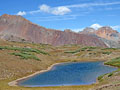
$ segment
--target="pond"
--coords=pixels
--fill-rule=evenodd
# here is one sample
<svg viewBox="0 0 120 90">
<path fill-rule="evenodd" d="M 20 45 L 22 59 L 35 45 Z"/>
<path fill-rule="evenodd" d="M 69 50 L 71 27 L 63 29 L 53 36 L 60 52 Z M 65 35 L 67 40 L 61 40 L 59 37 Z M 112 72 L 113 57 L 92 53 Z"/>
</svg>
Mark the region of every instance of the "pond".
<svg viewBox="0 0 120 90">
<path fill-rule="evenodd" d="M 105 66 L 103 63 L 105 62 L 98 61 L 96 62 L 84 62 L 68 63 L 64 63 L 58 64 L 53 66 L 51 70 L 41 73 L 26 79 L 19 82 L 18 84 L 19 86 L 30 87 L 39 87 L 56 86 L 60 86 L 77 85 L 87 85 L 92 84 L 96 82 L 97 77 L 103 74 L 112 72 L 113 71 L 117 70 L 117 68 L 109 66 Z"/>
</svg>

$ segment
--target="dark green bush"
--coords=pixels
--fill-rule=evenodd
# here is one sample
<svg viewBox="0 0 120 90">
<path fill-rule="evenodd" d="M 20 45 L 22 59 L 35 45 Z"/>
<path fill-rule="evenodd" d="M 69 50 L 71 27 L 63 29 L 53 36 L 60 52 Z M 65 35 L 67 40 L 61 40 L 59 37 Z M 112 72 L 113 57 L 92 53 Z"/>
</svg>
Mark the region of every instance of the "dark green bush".
<svg viewBox="0 0 120 90">
<path fill-rule="evenodd" d="M 102 52 L 102 54 L 107 54 L 108 55 L 112 53 L 113 52 Z"/>
<path fill-rule="evenodd" d="M 109 61 L 104 63 L 104 64 L 108 65 L 117 66 L 115 67 L 120 67 L 120 57 L 116 57 L 118 58 L 115 58 Z"/>
<path fill-rule="evenodd" d="M 114 74 L 112 73 L 110 73 L 109 72 L 108 77 L 110 77 Z"/>
<path fill-rule="evenodd" d="M 19 53 L 10 53 L 13 55 L 21 57 L 23 59 L 31 59 L 40 60 L 38 57 L 33 54 L 26 52 L 23 52 Z"/>
<path fill-rule="evenodd" d="M 38 54 L 42 53 L 42 54 L 46 55 L 50 55 L 49 54 L 43 51 L 36 49 L 30 48 L 26 48 L 14 47 L 2 46 L 0 46 L 0 49 L 4 49 L 17 51 L 28 52 L 34 52 Z"/>
<path fill-rule="evenodd" d="M 117 48 L 102 48 L 104 49 L 100 49 L 103 50 L 117 50 Z"/>
</svg>

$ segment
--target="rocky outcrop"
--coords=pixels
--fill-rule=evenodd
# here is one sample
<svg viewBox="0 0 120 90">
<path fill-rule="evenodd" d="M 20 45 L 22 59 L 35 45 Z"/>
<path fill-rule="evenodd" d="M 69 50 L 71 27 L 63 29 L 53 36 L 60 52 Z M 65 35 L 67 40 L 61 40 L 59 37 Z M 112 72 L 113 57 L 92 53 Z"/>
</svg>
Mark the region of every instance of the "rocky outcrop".
<svg viewBox="0 0 120 90">
<path fill-rule="evenodd" d="M 55 46 L 59 45 L 72 44 L 80 44 L 90 46 L 95 46 L 106 47 L 106 45 L 102 41 L 95 37 L 83 34 L 80 34 L 72 32 L 67 30 L 68 31 L 64 31 L 49 29 L 47 29 L 43 27 L 36 24 L 34 24 L 31 22 L 20 16 L 13 15 L 9 15 L 5 14 L 5 15 L 0 16 L 0 38 L 12 41 L 12 40 L 15 41 L 21 41 L 21 40 L 37 43 L 50 44 Z"/>
<path fill-rule="evenodd" d="M 94 34 L 94 33 L 96 30 L 95 29 L 90 27 L 86 27 L 85 30 L 84 28 L 82 32 L 78 32 L 80 33 L 85 34 Z"/>
<path fill-rule="evenodd" d="M 105 27 L 102 27 L 97 30 L 94 29 L 89 27 L 85 28 L 82 32 L 78 32 L 80 33 L 88 35 L 93 36 L 104 42 L 108 47 L 113 48 L 120 48 L 120 33 L 115 30 L 114 31 L 111 27 L 107 26 L 103 26 Z"/>
<path fill-rule="evenodd" d="M 117 31 L 112 29 L 111 27 L 107 26 L 103 27 L 102 27 L 97 30 L 95 31 L 97 32 L 95 32 L 97 36 L 110 40 L 112 40 L 119 41 L 120 39 L 120 35 L 118 31 L 117 33 Z"/>
</svg>

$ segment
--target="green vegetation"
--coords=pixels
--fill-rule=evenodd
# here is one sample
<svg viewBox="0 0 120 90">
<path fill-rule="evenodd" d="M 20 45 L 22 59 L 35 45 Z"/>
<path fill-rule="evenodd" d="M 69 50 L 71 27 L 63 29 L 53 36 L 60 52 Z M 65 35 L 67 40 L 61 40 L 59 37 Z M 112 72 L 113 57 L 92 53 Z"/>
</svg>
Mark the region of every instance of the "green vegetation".
<svg viewBox="0 0 120 90">
<path fill-rule="evenodd" d="M 117 50 L 117 48 L 102 48 L 104 49 L 100 49 L 103 50 Z"/>
<path fill-rule="evenodd" d="M 118 58 L 115 58 L 109 61 L 104 63 L 104 64 L 113 66 L 120 67 L 120 57 L 116 57 Z"/>
<path fill-rule="evenodd" d="M 73 51 L 67 51 L 63 53 L 73 53 L 71 54 L 77 53 L 81 51 L 86 51 L 84 50 L 89 51 L 93 51 L 91 50 L 98 48 L 96 47 L 86 47 Z"/>
<path fill-rule="evenodd" d="M 84 47 L 84 49 L 96 49 L 98 47 Z"/>
<path fill-rule="evenodd" d="M 99 81 L 101 81 L 101 80 L 104 76 L 105 75 L 100 75 L 98 78 Z"/>
<path fill-rule="evenodd" d="M 47 55 L 49 54 L 45 52 L 40 50 L 31 48 L 27 48 L 15 47 L 2 46 L 0 46 L 0 50 L 4 50 L 4 49 L 17 51 L 26 52 L 34 52 L 38 54 L 43 53 L 41 54 Z"/>
<path fill-rule="evenodd" d="M 102 81 L 103 77 L 108 74 L 102 74 L 104 75 L 100 75 L 98 78 L 99 81 Z"/>
<path fill-rule="evenodd" d="M 110 77 L 115 73 L 112 72 L 108 74 L 108 77 Z"/>
<path fill-rule="evenodd" d="M 107 77 L 111 77 L 113 74 L 114 76 L 114 74 L 116 71 L 113 72 L 104 74 L 99 76 L 98 79 L 100 81 L 102 81 L 105 76 Z"/>
<path fill-rule="evenodd" d="M 115 58 L 109 61 L 104 63 L 105 65 L 109 65 L 117 67 L 120 67 L 120 57 L 116 57 L 118 58 Z M 106 77 L 110 77 L 114 75 L 114 73 L 118 72 L 119 70 L 120 72 L 120 69 L 117 69 L 117 70 L 110 73 L 105 74 L 98 77 L 98 80 L 101 81 L 102 81 L 103 77 L 108 76 Z M 106 53 L 105 52 L 105 54 L 106 54 Z"/>
<path fill-rule="evenodd" d="M 104 77 L 110 77 L 114 75 L 115 73 L 120 71 L 120 69 L 117 69 L 117 70 L 110 73 L 107 73 L 99 76 L 98 79 L 100 81 L 102 81 Z"/>
<path fill-rule="evenodd" d="M 109 55 L 113 52 L 102 52 L 102 54 L 106 54 Z"/>
<path fill-rule="evenodd" d="M 0 46 L 0 50 L 11 50 L 18 51 L 20 52 L 11 53 L 11 55 L 13 55 L 21 57 L 23 59 L 28 59 L 41 60 L 36 56 L 34 55 L 36 54 L 40 54 L 40 53 L 45 55 L 49 55 L 49 54 L 43 51 L 33 48 L 28 48 L 16 47 L 4 46 Z"/>
<path fill-rule="evenodd" d="M 70 53 L 74 54 L 75 53 L 80 52 L 80 50 L 77 50 L 73 51 L 67 51 L 63 53 Z"/>
<path fill-rule="evenodd" d="M 102 48 L 98 47 L 89 47 L 77 45 L 67 45 L 54 47 L 49 45 L 29 43 L 7 42 L 9 41 L 0 41 L 0 63 L 1 61 L 0 68 L 1 66 L 0 73 L 0 79 L 3 79 L 1 80 L 0 81 L 0 90 L 88 90 L 91 88 L 96 87 L 96 84 L 88 85 L 74 86 L 70 86 L 52 87 L 38 87 L 34 88 L 18 87 L 12 87 L 8 86 L 8 82 L 15 80 L 18 78 L 26 76 L 37 71 L 39 71 L 45 69 L 51 65 L 56 63 L 69 62 L 91 61 L 99 61 L 104 59 L 105 60 L 116 57 L 120 55 L 120 49 L 114 50 L 116 49 L 106 49 L 102 51 Z M 101 82 L 98 83 L 98 85 L 102 85 L 102 84 L 110 82 L 112 83 L 117 81 L 117 82 L 119 81 L 119 77 L 115 77 L 116 76 L 120 75 L 120 71 L 118 72 L 114 72 L 99 76 L 98 78 Z M 110 52 L 111 54 L 107 56 Z M 5 72 L 3 74 L 3 71 L 7 71 Z M 114 89 L 113 89 L 111 90 L 116 90 Z M 114 77 L 116 78 L 115 80 Z M 49 54 L 50 52 L 50 56 Z"/>
<path fill-rule="evenodd" d="M 33 54 L 26 52 L 23 52 L 19 53 L 10 53 L 13 55 L 21 57 L 23 59 L 31 59 L 40 60 L 38 57 Z"/>
</svg>

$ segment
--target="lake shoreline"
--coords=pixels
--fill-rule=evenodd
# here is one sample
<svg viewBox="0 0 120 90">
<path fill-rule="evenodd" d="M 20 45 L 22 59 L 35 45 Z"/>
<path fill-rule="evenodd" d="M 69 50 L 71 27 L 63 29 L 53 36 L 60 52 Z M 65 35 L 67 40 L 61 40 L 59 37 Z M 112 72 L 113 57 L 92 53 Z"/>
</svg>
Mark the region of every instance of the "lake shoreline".
<svg viewBox="0 0 120 90">
<path fill-rule="evenodd" d="M 53 64 L 45 70 L 38 71 L 34 73 L 24 77 L 18 79 L 10 82 L 7 84 L 10 86 L 19 86 L 18 83 L 22 80 L 24 80 L 38 74 L 49 71 L 50 70 L 54 67 L 53 66 L 60 64 L 61 63 L 56 63 L 54 64 Z"/>
<path fill-rule="evenodd" d="M 9 86 L 19 86 L 18 83 L 23 80 L 27 79 L 38 74 L 49 71 L 50 70 L 54 67 L 53 66 L 64 63 L 70 63 L 68 62 L 62 62 L 60 63 L 55 63 L 50 66 L 45 70 L 38 71 L 34 73 L 27 76 L 25 76 L 21 78 L 19 78 L 15 80 L 8 83 Z M 82 62 L 97 62 L 95 61 L 79 61 Z M 96 82 L 93 84 L 98 84 L 99 83 L 96 79 Z M 78 63 L 76 62 L 70 62 L 73 63 Z M 103 60 L 104 63 L 105 62 L 104 60 Z M 104 65 L 106 64 L 102 63 L 104 64 Z M 109 66 L 110 66 L 110 65 L 109 64 Z M 112 67 L 113 67 L 113 66 L 112 65 Z"/>
</svg>

